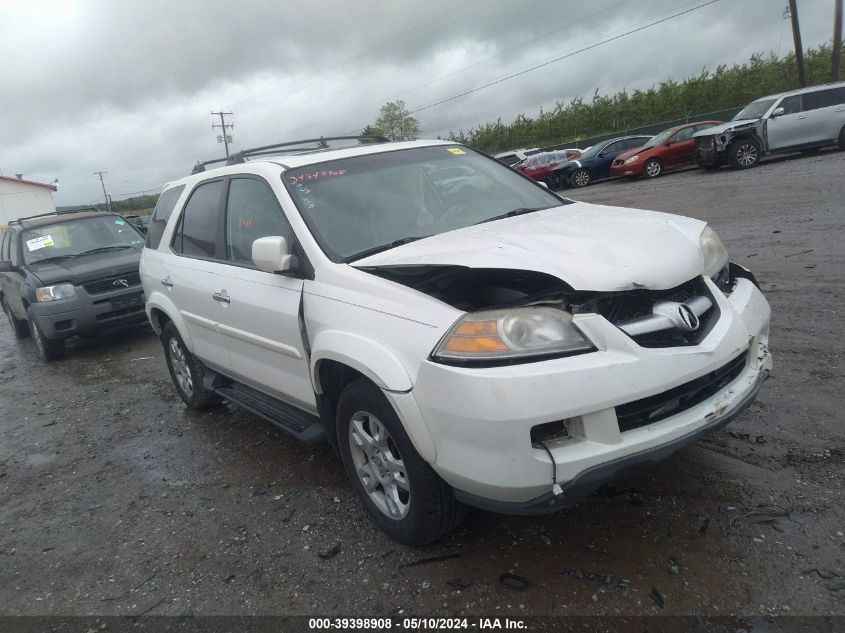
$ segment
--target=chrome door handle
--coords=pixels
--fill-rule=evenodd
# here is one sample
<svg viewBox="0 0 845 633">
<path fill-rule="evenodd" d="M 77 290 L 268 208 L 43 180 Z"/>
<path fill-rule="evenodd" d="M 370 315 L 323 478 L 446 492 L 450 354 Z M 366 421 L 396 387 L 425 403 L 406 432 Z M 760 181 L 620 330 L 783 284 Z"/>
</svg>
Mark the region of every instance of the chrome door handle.
<svg viewBox="0 0 845 633">
<path fill-rule="evenodd" d="M 214 300 L 228 304 L 232 301 L 229 296 L 225 291 L 214 292 L 212 296 Z"/>
<path fill-rule="evenodd" d="M 169 288 L 174 286 L 173 282 L 168 278 L 166 278 L 160 280 L 162 285 Z"/>
</svg>

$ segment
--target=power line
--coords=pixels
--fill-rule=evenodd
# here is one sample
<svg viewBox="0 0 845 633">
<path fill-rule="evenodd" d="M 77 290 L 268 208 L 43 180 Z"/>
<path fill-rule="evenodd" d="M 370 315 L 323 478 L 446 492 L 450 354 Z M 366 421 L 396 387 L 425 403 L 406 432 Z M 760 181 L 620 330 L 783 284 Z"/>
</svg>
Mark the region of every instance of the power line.
<svg viewBox="0 0 845 633">
<path fill-rule="evenodd" d="M 487 83 L 415 109 L 410 111 L 411 115 L 443 104 L 515 78 L 565 59 L 627 36 L 687 14 L 718 2 L 720 0 L 711 0 L 694 7 L 671 15 L 598 42 L 581 48 L 574 51 L 530 67 L 521 71 L 508 75 Z"/>
</svg>

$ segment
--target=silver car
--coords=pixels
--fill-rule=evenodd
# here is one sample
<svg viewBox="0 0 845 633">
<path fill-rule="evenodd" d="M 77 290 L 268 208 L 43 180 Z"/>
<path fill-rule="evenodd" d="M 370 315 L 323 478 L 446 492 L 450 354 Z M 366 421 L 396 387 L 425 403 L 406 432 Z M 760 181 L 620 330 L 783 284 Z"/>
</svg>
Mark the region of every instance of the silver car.
<svg viewBox="0 0 845 633">
<path fill-rule="evenodd" d="M 845 149 L 845 82 L 806 88 L 781 94 L 764 97 L 753 102 L 737 114 L 731 122 L 707 129 L 694 135 L 696 143 L 695 157 L 698 164 L 705 169 L 715 169 L 724 164 L 728 164 L 735 169 L 745 169 L 756 166 L 763 155 L 774 152 L 813 151 L 821 147 L 838 144 L 840 149 Z"/>
</svg>

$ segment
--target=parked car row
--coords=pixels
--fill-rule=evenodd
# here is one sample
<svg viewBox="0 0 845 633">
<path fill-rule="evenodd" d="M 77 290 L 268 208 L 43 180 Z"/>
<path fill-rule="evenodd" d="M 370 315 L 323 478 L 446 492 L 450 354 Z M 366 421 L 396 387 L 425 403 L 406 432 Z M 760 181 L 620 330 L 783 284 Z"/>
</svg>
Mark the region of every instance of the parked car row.
<svg viewBox="0 0 845 633">
<path fill-rule="evenodd" d="M 757 165 L 761 157 L 769 153 L 802 151 L 811 152 L 834 144 L 845 150 L 845 82 L 813 87 L 760 98 L 744 108 L 728 123 L 713 120 L 680 125 L 665 130 L 654 136 L 626 136 L 603 141 L 586 150 L 579 156 L 563 162 L 548 160 L 540 167 L 533 166 L 554 152 L 543 152 L 515 166 L 519 171 L 552 187 L 582 187 L 610 177 L 655 178 L 669 171 L 696 164 L 709 171 L 726 164 L 735 169 L 746 169 Z M 533 169 L 525 168 L 530 163 Z"/>
</svg>

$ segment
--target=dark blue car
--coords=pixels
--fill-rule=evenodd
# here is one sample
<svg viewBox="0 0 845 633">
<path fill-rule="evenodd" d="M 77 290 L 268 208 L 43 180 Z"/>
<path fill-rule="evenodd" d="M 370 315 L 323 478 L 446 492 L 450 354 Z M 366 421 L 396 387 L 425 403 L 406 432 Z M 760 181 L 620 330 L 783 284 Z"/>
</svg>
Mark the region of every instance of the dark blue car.
<svg viewBox="0 0 845 633">
<path fill-rule="evenodd" d="M 562 186 L 584 187 L 595 181 L 610 177 L 610 168 L 616 156 L 624 152 L 644 145 L 652 137 L 648 136 L 637 135 L 616 138 L 600 142 L 590 148 L 577 159 L 563 164 L 551 172 L 555 185 Z"/>
</svg>

